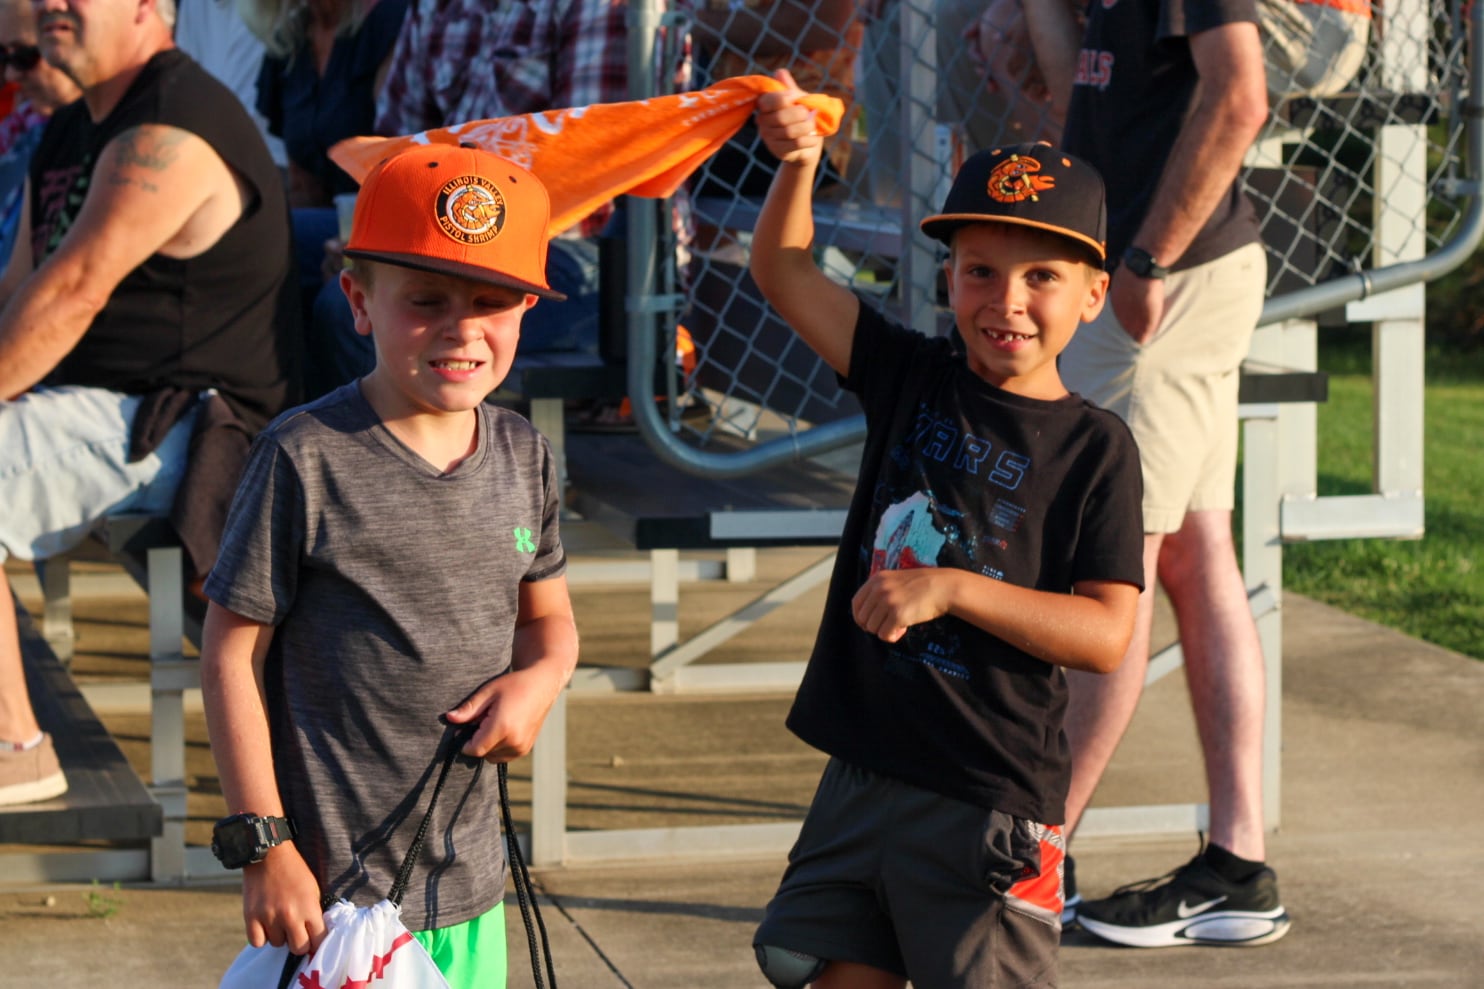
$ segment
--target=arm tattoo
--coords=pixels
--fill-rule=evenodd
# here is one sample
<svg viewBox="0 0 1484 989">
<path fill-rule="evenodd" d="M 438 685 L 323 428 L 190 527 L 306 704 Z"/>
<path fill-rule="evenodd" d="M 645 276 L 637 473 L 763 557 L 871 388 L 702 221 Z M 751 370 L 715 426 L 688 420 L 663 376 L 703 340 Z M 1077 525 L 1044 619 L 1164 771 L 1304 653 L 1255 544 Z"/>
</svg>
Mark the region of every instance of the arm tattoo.
<svg viewBox="0 0 1484 989">
<path fill-rule="evenodd" d="M 189 135 L 185 131 L 172 127 L 135 127 L 119 135 L 115 140 L 117 155 L 114 167 L 107 180 L 113 185 L 136 185 L 148 191 L 160 191 L 149 172 L 161 173 L 178 159 L 180 146 Z"/>
</svg>

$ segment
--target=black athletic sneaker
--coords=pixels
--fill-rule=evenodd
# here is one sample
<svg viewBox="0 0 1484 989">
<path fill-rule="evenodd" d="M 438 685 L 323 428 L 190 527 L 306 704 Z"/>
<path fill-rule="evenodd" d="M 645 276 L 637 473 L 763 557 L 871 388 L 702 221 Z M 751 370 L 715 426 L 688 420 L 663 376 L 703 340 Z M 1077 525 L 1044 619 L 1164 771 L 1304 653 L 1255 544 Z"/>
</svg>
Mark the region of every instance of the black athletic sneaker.
<svg viewBox="0 0 1484 989">
<path fill-rule="evenodd" d="M 1077 909 L 1077 921 L 1083 929 L 1111 942 L 1134 947 L 1159 947 L 1195 944 L 1254 946 L 1276 941 L 1288 932 L 1291 920 L 1279 901 L 1276 874 L 1266 866 L 1245 882 L 1232 884 L 1214 872 L 1199 855 L 1168 875 L 1122 887 L 1106 899 L 1083 901 Z"/>
<path fill-rule="evenodd" d="M 1076 923 L 1078 915 L 1078 908 L 1083 901 L 1077 890 L 1073 858 L 1067 854 L 1063 860 L 1063 887 L 1064 901 L 1061 917 L 1061 922 L 1064 929 Z"/>
</svg>

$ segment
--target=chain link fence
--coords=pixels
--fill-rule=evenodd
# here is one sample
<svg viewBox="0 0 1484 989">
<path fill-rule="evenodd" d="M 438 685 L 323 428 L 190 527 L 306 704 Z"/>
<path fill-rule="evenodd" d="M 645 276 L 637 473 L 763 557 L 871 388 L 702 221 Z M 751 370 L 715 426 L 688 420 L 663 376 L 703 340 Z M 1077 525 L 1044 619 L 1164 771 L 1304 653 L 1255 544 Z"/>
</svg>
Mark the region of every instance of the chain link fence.
<svg viewBox="0 0 1484 989">
<path fill-rule="evenodd" d="M 695 10 L 672 23 L 690 31 L 697 87 L 730 76 L 790 70 L 804 90 L 837 95 L 849 108 L 841 132 L 829 141 L 816 198 L 817 253 L 824 270 L 888 314 L 926 332 L 946 332 L 948 316 L 939 308 L 938 249 L 917 232 L 916 220 L 940 206 L 955 165 L 968 153 L 998 144 L 1059 137 L 1061 125 L 1025 37 L 1017 0 L 694 0 Z M 1270 122 L 1251 154 L 1242 180 L 1260 215 L 1269 258 L 1269 308 L 1288 298 L 1283 316 L 1312 315 L 1321 306 L 1295 303 L 1312 287 L 1430 255 L 1457 237 L 1476 190 L 1464 177 L 1468 29 L 1463 3 L 1444 0 L 1387 0 L 1371 12 L 1363 1 L 1331 6 L 1260 0 L 1272 106 Z M 670 379 L 675 392 L 651 441 L 670 447 L 669 459 L 702 472 L 728 472 L 726 462 L 708 451 L 780 446 L 782 460 L 857 439 L 854 400 L 838 388 L 833 373 L 769 310 L 746 271 L 751 232 L 775 164 L 750 125 L 697 171 L 689 187 L 695 235 L 671 264 L 657 266 L 649 309 L 662 311 L 663 347 L 674 341 L 677 321 L 694 347 Z M 735 473 L 769 462 L 754 456 Z"/>
</svg>

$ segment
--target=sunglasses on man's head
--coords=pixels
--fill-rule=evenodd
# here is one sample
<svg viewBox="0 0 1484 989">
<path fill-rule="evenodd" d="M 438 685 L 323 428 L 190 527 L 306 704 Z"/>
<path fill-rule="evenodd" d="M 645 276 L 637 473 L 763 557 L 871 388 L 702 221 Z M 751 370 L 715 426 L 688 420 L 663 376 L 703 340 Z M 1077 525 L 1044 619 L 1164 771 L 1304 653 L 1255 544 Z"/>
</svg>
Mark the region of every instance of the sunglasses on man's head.
<svg viewBox="0 0 1484 989">
<path fill-rule="evenodd" d="M 39 64 L 42 56 L 41 50 L 37 46 L 23 43 L 15 43 L 7 45 L 0 45 L 0 68 L 7 67 L 12 67 L 21 72 L 29 72 Z"/>
</svg>

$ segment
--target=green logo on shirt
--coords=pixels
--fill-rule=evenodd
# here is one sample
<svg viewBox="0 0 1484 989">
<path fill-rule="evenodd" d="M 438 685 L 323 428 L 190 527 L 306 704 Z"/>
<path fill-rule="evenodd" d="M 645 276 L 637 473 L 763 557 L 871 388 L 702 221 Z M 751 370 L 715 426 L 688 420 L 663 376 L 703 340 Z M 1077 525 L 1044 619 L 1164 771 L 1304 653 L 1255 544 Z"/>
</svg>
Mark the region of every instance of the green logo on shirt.
<svg viewBox="0 0 1484 989">
<path fill-rule="evenodd" d="M 517 551 L 523 553 L 535 553 L 537 548 L 532 539 L 532 533 L 530 529 L 522 527 L 516 527 L 513 531 L 515 539 Z"/>
</svg>

